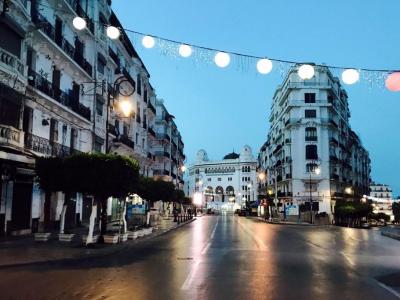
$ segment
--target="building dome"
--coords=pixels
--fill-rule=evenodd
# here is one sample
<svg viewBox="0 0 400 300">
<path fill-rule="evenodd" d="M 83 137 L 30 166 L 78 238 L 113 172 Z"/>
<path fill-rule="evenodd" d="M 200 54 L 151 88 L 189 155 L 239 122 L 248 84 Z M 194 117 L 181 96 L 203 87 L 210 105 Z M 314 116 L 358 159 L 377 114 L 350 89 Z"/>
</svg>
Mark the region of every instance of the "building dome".
<svg viewBox="0 0 400 300">
<path fill-rule="evenodd" d="M 252 150 L 250 146 L 246 145 L 242 148 L 240 155 L 240 159 L 243 160 L 252 160 L 253 158 Z"/>
<path fill-rule="evenodd" d="M 201 162 L 210 160 L 208 158 L 207 152 L 203 149 L 202 149 L 198 151 L 196 157 L 197 162 Z"/>
<path fill-rule="evenodd" d="M 224 158 L 224 160 L 229 159 L 235 159 L 239 158 L 239 154 L 238 154 L 234 152 L 230 153 L 224 156 L 223 160 Z"/>
</svg>

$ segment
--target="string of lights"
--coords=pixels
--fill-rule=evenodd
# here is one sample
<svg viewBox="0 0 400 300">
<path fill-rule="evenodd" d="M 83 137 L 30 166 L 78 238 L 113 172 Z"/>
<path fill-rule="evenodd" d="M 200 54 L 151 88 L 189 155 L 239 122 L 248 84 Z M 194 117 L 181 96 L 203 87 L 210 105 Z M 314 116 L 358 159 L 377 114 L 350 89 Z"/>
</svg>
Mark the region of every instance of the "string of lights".
<svg viewBox="0 0 400 300">
<path fill-rule="evenodd" d="M 378 69 L 358 67 L 351 67 L 330 65 L 314 63 L 305 63 L 298 61 L 276 58 L 265 56 L 259 56 L 207 47 L 179 41 L 155 35 L 150 35 L 130 29 L 117 27 L 109 24 L 100 24 L 105 27 L 106 36 L 113 40 L 119 39 L 122 32 L 133 34 L 137 40 L 137 38 L 141 39 L 142 46 L 146 49 L 151 49 L 155 47 L 159 47 L 164 55 L 177 56 L 184 58 L 194 57 L 195 61 L 200 61 L 208 63 L 214 62 L 217 67 L 222 68 L 226 68 L 235 60 L 240 69 L 247 69 L 252 65 L 255 70 L 260 74 L 264 75 L 269 74 L 276 65 L 283 76 L 288 69 L 294 65 L 298 66 L 298 74 L 301 79 L 305 80 L 309 80 L 313 78 L 315 73 L 315 67 L 326 67 L 341 73 L 340 76 L 343 83 L 349 85 L 355 84 L 361 80 L 365 80 L 372 84 L 385 85 L 387 89 L 393 92 L 400 92 L 400 70 L 388 69 Z M 84 18 L 74 15 L 72 23 L 75 29 L 82 30 L 86 28 L 87 22 Z"/>
</svg>

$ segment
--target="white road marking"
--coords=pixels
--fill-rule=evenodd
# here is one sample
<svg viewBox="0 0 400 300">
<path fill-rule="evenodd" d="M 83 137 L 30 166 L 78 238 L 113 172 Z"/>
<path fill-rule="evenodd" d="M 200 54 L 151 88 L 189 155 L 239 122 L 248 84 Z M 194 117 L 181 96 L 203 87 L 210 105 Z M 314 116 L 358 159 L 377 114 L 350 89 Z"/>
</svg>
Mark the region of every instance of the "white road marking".
<svg viewBox="0 0 400 300">
<path fill-rule="evenodd" d="M 211 244 L 212 243 L 208 242 L 202 251 L 201 254 L 202 255 L 206 254 L 211 245 Z"/>
<path fill-rule="evenodd" d="M 354 267 L 355 265 L 354 261 L 351 259 L 351 257 L 342 251 L 340 251 L 341 255 L 343 255 L 343 256 L 347 261 L 350 265 Z"/>
<path fill-rule="evenodd" d="M 219 220 L 219 216 L 216 223 L 214 226 L 213 230 L 207 243 L 203 249 L 201 253 L 201 255 L 202 255 L 206 254 L 209 249 L 211 245 L 211 240 L 214 238 L 216 230 L 218 225 Z"/>
<path fill-rule="evenodd" d="M 214 238 L 215 234 L 219 221 L 219 216 L 217 220 L 217 221 L 214 227 L 210 237 L 210 240 Z"/>
<path fill-rule="evenodd" d="M 245 232 L 249 234 L 256 242 L 260 250 L 264 250 L 264 251 L 268 250 L 268 248 L 262 240 L 258 237 L 250 230 L 243 225 L 241 221 L 238 221 L 239 224 Z"/>
<path fill-rule="evenodd" d="M 400 293 L 395 290 L 392 288 L 380 282 L 377 282 L 379 286 L 380 286 L 389 292 L 396 297 L 400 299 Z"/>
<path fill-rule="evenodd" d="M 186 279 L 181 288 L 181 290 L 188 290 L 190 288 L 196 273 L 199 265 L 200 263 L 200 261 L 196 261 L 193 266 L 191 270 Z"/>
</svg>

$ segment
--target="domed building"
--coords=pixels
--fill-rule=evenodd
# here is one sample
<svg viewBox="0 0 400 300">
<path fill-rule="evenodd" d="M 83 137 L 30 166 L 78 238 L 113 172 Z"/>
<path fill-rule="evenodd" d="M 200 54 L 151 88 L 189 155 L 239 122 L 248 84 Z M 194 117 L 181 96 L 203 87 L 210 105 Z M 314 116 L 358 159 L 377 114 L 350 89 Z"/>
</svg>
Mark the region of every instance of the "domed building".
<svg viewBox="0 0 400 300">
<path fill-rule="evenodd" d="M 225 211 L 232 212 L 245 206 L 246 201 L 255 202 L 257 199 L 257 161 L 254 157 L 250 146 L 244 145 L 239 154 L 233 151 L 227 154 L 220 160 L 210 160 L 206 151 L 202 149 L 197 152 L 196 158 L 196 162 L 189 167 L 189 177 L 187 183 L 188 185 L 186 191 L 189 197 L 194 198 L 194 194 L 201 195 L 202 206 L 218 211 Z M 198 195 L 196 199 L 201 199 Z"/>
</svg>

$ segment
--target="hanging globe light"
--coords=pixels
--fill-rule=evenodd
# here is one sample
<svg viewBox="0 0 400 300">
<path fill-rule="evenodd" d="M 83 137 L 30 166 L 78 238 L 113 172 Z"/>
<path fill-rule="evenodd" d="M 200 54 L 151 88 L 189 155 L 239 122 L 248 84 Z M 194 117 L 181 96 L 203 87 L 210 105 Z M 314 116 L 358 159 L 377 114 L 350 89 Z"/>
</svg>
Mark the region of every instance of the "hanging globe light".
<svg viewBox="0 0 400 300">
<path fill-rule="evenodd" d="M 257 68 L 258 72 L 262 74 L 266 74 L 270 73 L 273 67 L 271 60 L 267 59 L 260 59 L 257 63 Z"/>
<path fill-rule="evenodd" d="M 120 32 L 118 28 L 114 26 L 108 26 L 106 30 L 106 32 L 107 36 L 111 39 L 118 39 L 120 35 Z"/>
<path fill-rule="evenodd" d="M 183 44 L 179 46 L 179 52 L 180 56 L 185 57 L 185 58 L 190 57 L 192 53 L 192 49 L 189 45 Z"/>
<path fill-rule="evenodd" d="M 87 23 L 86 23 L 85 19 L 82 18 L 78 16 L 76 16 L 73 20 L 73 25 L 75 29 L 80 30 L 84 30 L 82 29 L 86 28 Z"/>
<path fill-rule="evenodd" d="M 385 81 L 385 85 L 388 90 L 394 92 L 400 92 L 400 72 L 395 72 L 388 75 Z"/>
<path fill-rule="evenodd" d="M 223 68 L 227 67 L 230 63 L 230 57 L 228 53 L 223 52 L 219 52 L 215 55 L 214 59 L 215 63 L 218 67 Z"/>
<path fill-rule="evenodd" d="M 298 75 L 301 79 L 306 80 L 310 79 L 314 76 L 315 72 L 314 67 L 308 64 L 303 64 L 305 65 L 301 65 L 298 69 Z"/>
<path fill-rule="evenodd" d="M 153 37 L 147 35 L 145 36 L 144 36 L 142 40 L 142 44 L 144 47 L 149 49 L 154 47 L 155 45 L 155 41 Z"/>
<path fill-rule="evenodd" d="M 355 83 L 359 81 L 359 73 L 357 70 L 353 69 L 346 69 L 346 70 L 342 72 L 342 80 L 345 84 L 349 84 L 350 85 Z"/>
</svg>

